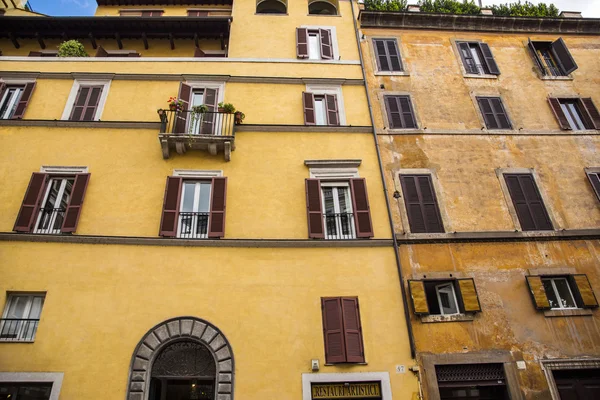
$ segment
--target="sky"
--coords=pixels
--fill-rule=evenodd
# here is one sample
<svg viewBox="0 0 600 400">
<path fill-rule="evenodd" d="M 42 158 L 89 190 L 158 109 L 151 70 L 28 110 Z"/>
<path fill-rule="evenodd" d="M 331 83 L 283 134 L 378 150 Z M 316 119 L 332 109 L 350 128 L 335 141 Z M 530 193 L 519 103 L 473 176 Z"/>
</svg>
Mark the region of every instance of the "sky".
<svg viewBox="0 0 600 400">
<path fill-rule="evenodd" d="M 96 8 L 96 0 L 29 0 L 33 10 L 37 12 L 54 16 L 78 16 L 93 15 Z M 542 2 L 549 4 L 552 3 L 561 11 L 581 11 L 584 18 L 600 18 L 600 0 L 528 0 L 536 4 Z M 518 0 L 482 0 L 483 6 L 490 6 L 494 4 L 500 4 L 512 2 L 516 2 Z M 416 4 L 418 0 L 409 0 L 408 4 Z M 479 0 L 474 0 L 477 4 Z"/>
</svg>

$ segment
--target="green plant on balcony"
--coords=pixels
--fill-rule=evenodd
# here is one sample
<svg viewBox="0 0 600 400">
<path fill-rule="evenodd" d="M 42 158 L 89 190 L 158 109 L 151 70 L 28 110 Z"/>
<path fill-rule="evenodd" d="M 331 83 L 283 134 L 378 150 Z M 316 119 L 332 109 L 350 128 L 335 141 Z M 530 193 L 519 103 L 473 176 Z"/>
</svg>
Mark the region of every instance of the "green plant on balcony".
<svg viewBox="0 0 600 400">
<path fill-rule="evenodd" d="M 58 57 L 90 57 L 85 50 L 84 46 L 79 41 L 75 40 L 69 40 L 60 44 L 58 48 Z"/>
<path fill-rule="evenodd" d="M 235 124 L 238 125 L 242 124 L 244 119 L 245 119 L 245 114 L 242 112 L 238 110 L 239 111 L 236 111 L 234 115 L 235 115 Z"/>
<path fill-rule="evenodd" d="M 234 113 L 236 110 L 232 103 L 225 103 L 221 102 L 219 103 L 218 104 L 218 111 L 221 112 L 230 113 Z"/>
<path fill-rule="evenodd" d="M 208 107 L 205 105 L 196 105 L 192 106 L 190 114 L 190 120 L 188 128 L 189 135 L 194 134 L 194 130 L 196 127 L 196 122 L 200 121 L 199 127 L 203 118 L 204 114 L 209 111 Z"/>
</svg>

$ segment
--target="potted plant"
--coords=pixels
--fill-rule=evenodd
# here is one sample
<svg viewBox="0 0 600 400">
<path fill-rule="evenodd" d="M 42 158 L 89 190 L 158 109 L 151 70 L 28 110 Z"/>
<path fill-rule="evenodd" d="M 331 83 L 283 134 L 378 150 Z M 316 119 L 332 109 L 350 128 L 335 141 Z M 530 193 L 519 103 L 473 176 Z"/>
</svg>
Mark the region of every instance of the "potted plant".
<svg viewBox="0 0 600 400">
<path fill-rule="evenodd" d="M 60 44 L 58 48 L 58 57 L 87 57 L 89 56 L 85 50 L 84 46 L 79 41 L 75 40 L 69 40 Z"/>
<path fill-rule="evenodd" d="M 191 110 L 190 121 L 188 129 L 188 134 L 200 133 L 200 124 L 198 124 L 198 132 L 194 132 L 197 126 L 197 122 L 203 120 L 203 114 L 209 111 L 207 105 L 195 105 L 197 106 L 192 106 Z"/>
<path fill-rule="evenodd" d="M 168 100 L 169 108 L 172 111 L 182 111 L 183 109 L 183 101 L 175 97 L 171 96 Z"/>
<path fill-rule="evenodd" d="M 235 114 L 235 124 L 238 125 L 242 124 L 243 120 L 245 119 L 245 115 L 244 113 L 240 111 L 236 111 Z"/>
<path fill-rule="evenodd" d="M 234 113 L 236 109 L 235 108 L 231 103 L 225 103 L 222 102 L 218 103 L 218 111 L 221 112 L 230 113 Z"/>
</svg>

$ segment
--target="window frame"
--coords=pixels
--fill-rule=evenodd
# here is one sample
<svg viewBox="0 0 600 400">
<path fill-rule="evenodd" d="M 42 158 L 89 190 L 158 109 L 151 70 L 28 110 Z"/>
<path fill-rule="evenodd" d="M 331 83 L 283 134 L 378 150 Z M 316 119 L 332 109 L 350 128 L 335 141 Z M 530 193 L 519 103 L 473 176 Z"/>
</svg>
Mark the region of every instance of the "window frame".
<svg viewBox="0 0 600 400">
<path fill-rule="evenodd" d="M 20 320 L 24 320 L 35 319 L 30 317 L 31 309 L 33 304 L 34 298 L 42 298 L 39 314 L 38 323 L 35 327 L 34 333 L 30 339 L 24 339 L 23 332 L 19 332 L 17 338 L 13 339 L 0 337 L 0 342 L 9 342 L 13 343 L 26 342 L 34 342 L 41 319 L 41 316 L 46 296 L 46 292 L 8 292 L 6 298 L 2 315 L 2 320 L 7 319 L 8 312 L 13 302 L 15 297 L 27 297 L 27 301 L 23 315 L 27 314 L 27 318 L 20 318 Z M 4 324 L 2 324 L 2 331 L 4 327 Z"/>
<path fill-rule="evenodd" d="M 0 110 L 6 101 L 10 101 L 7 97 L 9 93 L 9 90 L 14 89 L 19 89 L 20 91 L 16 96 L 16 98 L 13 94 L 12 106 L 5 111 L 5 115 L 9 109 L 11 110 L 10 114 L 6 117 L 0 116 L 0 120 L 8 120 L 12 119 L 16 111 L 19 102 L 25 90 L 25 84 L 15 84 L 7 83 L 3 88 L 2 98 L 0 98 Z"/>
<path fill-rule="evenodd" d="M 409 65 L 403 57 L 401 48 L 402 42 L 401 38 L 397 36 L 379 35 L 374 36 L 368 36 L 362 40 L 366 40 L 370 50 L 372 71 L 374 76 L 410 76 Z M 379 70 L 378 62 L 376 58 L 377 54 L 374 43 L 375 40 L 395 40 L 399 56 L 402 69 L 401 71 L 383 71 Z"/>
<path fill-rule="evenodd" d="M 311 16 L 312 17 L 316 16 L 331 17 L 336 17 L 341 16 L 340 8 L 339 7 L 339 2 L 336 0 L 308 0 L 307 5 L 307 16 Z M 310 12 L 310 6 L 315 3 L 327 3 L 334 7 L 337 13 L 333 14 L 314 14 Z"/>
<path fill-rule="evenodd" d="M 332 60 L 322 59 L 319 50 L 319 58 L 317 59 L 310 58 L 311 51 L 310 50 L 310 46 L 307 42 L 308 50 L 308 58 L 303 59 L 304 61 L 313 62 L 319 61 L 323 62 L 334 61 L 339 60 L 339 47 L 337 37 L 337 31 L 336 26 L 310 25 L 301 25 L 297 28 L 306 28 L 309 33 L 309 37 L 311 31 L 318 31 L 321 29 L 325 30 L 329 30 L 331 38 Z M 319 34 L 319 45 L 321 44 L 320 33 Z M 265 14 L 268 15 L 278 15 L 276 14 Z"/>
<path fill-rule="evenodd" d="M 344 105 L 343 90 L 341 85 L 332 85 L 310 84 L 306 84 L 305 91 L 313 94 L 313 96 L 319 96 L 328 94 L 337 96 L 336 97 L 338 111 L 339 125 L 327 125 L 329 124 L 321 125 L 313 125 L 316 126 L 344 126 L 347 124 L 346 119 L 345 107 Z M 316 112 L 315 114 L 315 123 L 316 121 Z"/>
<path fill-rule="evenodd" d="M 464 314 L 464 312 L 461 308 L 457 297 L 455 285 L 455 281 L 449 281 L 447 282 L 442 282 L 434 285 L 435 294 L 438 301 L 438 305 L 440 309 L 440 315 L 447 316 Z M 452 296 L 451 297 L 454 301 L 454 305 L 457 311 L 456 313 L 445 313 L 444 309 L 440 295 L 441 288 L 445 286 L 450 288 Z M 435 314 L 430 314 L 431 315 L 437 315 Z"/>
<path fill-rule="evenodd" d="M 92 121 L 76 121 L 83 123 L 88 122 L 92 122 L 100 120 L 102 116 L 110 88 L 112 80 L 83 80 L 75 79 L 72 86 L 70 93 L 67 99 L 66 104 L 61 117 L 61 120 L 70 121 L 70 118 L 80 87 L 85 86 L 103 86 L 94 117 Z"/>
<path fill-rule="evenodd" d="M 384 92 L 382 95 L 382 99 L 384 114 L 384 119 L 385 127 L 390 131 L 397 131 L 418 130 L 420 125 L 419 121 L 417 117 L 411 94 L 391 94 L 388 92 Z M 414 121 L 415 127 L 392 127 L 391 112 L 388 107 L 387 98 L 397 98 L 399 97 L 403 97 L 407 98 L 411 113 Z M 404 119 L 403 112 L 400 112 L 400 117 L 403 125 L 406 125 Z"/>
<path fill-rule="evenodd" d="M 404 65 L 400 51 L 398 40 L 398 38 L 392 38 L 374 37 L 370 39 L 371 45 L 375 59 L 375 73 L 384 73 L 395 74 L 405 72 Z M 392 41 L 396 49 L 398 56 L 400 66 L 400 70 L 396 70 L 390 69 L 391 70 L 385 70 L 381 69 L 378 60 L 379 55 L 377 48 L 376 41 L 384 41 L 385 52 L 385 56 L 390 67 L 392 68 L 391 56 L 390 56 L 387 44 L 388 41 Z"/>
<path fill-rule="evenodd" d="M 285 12 L 271 13 L 258 12 L 258 6 L 266 1 L 270 1 L 268 0 L 257 0 L 254 10 L 255 11 L 254 15 L 265 15 L 270 16 L 285 15 L 285 16 L 289 15 L 288 5 L 287 0 L 272 0 L 283 4 L 285 7 Z"/>
<path fill-rule="evenodd" d="M 323 212 L 324 224 L 324 232 L 325 240 L 333 240 L 340 239 L 339 236 L 343 236 L 344 239 L 348 240 L 353 239 L 357 239 L 357 235 L 354 218 L 354 212 L 352 192 L 349 181 L 330 179 L 322 179 L 320 183 L 321 195 L 321 204 Z M 339 195 L 338 188 L 342 188 L 342 187 L 347 189 L 346 197 L 348 201 L 347 206 L 348 211 L 345 211 L 346 214 L 350 214 L 349 223 L 349 234 L 339 233 L 329 234 L 327 227 L 327 213 L 326 213 L 324 188 L 332 188 L 332 196 L 334 208 L 334 214 L 341 215 L 338 193 Z"/>
<path fill-rule="evenodd" d="M 56 202 L 60 200 L 62 202 L 68 179 L 73 179 L 72 190 L 77 176 L 71 174 L 57 175 L 49 174 L 48 178 L 42 199 L 32 232 L 35 234 L 61 234 L 62 222 L 58 229 L 51 228 L 45 229 L 40 229 L 39 226 L 42 219 L 42 213 L 44 209 L 44 206 L 48 199 L 52 186 L 52 181 L 60 179 L 61 181 L 57 196 L 56 197 L 54 205 L 52 209 L 56 209 Z M 50 225 L 54 225 L 56 220 L 55 216 Z M 69 203 L 67 200 L 67 206 L 64 211 L 65 214 Z M 68 195 L 71 196 L 72 192 Z M 63 215 L 64 218 L 67 215 Z"/>
<path fill-rule="evenodd" d="M 180 197 L 180 210 L 178 214 L 177 229 L 175 238 L 180 239 L 208 239 L 208 235 L 210 228 L 211 198 L 213 192 L 212 183 L 210 178 L 199 178 L 185 177 L 182 181 Z M 186 183 L 193 183 L 194 183 L 193 205 L 192 209 L 199 208 L 200 204 L 201 189 L 203 183 L 209 185 L 208 205 L 208 209 L 206 212 L 202 211 L 191 211 L 191 213 L 206 213 L 206 232 L 200 234 L 192 233 L 188 234 L 182 233 L 182 213 L 186 213 L 182 210 L 185 199 L 184 195 L 185 191 Z M 194 227 L 192 225 L 192 232 Z"/>
<path fill-rule="evenodd" d="M 15 383 L 19 384 L 36 383 L 53 383 L 49 400 L 59 400 L 60 393 L 64 377 L 64 372 L 0 372 L 0 382 L 5 383 Z"/>
<path fill-rule="evenodd" d="M 514 127 L 511 116 L 508 109 L 504 103 L 502 96 L 498 95 L 484 95 L 474 94 L 474 99 L 478 112 L 482 126 L 486 131 L 501 131 L 514 130 Z M 481 106 L 480 99 L 487 99 L 491 108 L 491 99 L 498 99 L 502 108 L 503 113 L 508 121 L 509 127 L 507 128 L 500 127 L 496 128 L 490 128 L 487 123 L 484 111 Z M 496 124 L 500 125 L 497 116 L 498 114 L 494 112 L 492 107 L 492 111 Z"/>
<path fill-rule="evenodd" d="M 461 43 L 478 44 L 480 52 L 479 53 L 481 57 L 482 53 L 480 45 L 482 43 L 487 44 L 484 40 L 480 39 L 467 38 L 463 39 L 458 39 L 452 38 L 450 40 L 452 44 L 452 49 L 455 55 L 456 60 L 459 65 L 460 71 L 465 78 L 494 79 L 498 79 L 499 75 L 493 74 L 489 72 L 487 64 L 484 57 L 482 57 L 484 67 L 485 67 L 486 74 L 477 74 L 469 72 L 466 68 L 464 64 L 459 44 Z M 498 64 L 495 57 L 494 56 L 494 61 Z"/>
<path fill-rule="evenodd" d="M 541 279 L 542 283 L 549 281 L 551 282 L 552 288 L 555 296 L 560 306 L 561 307 L 551 307 L 550 310 L 568 310 L 581 309 L 577 303 L 578 303 L 573 293 L 573 289 L 571 287 L 571 283 L 567 276 L 542 276 Z M 574 307 L 563 307 L 560 303 L 564 300 L 560 295 L 555 282 L 555 281 L 560 280 L 566 282 L 570 297 Z M 549 302 L 550 300 L 546 289 L 544 285 L 545 292 Z"/>
</svg>

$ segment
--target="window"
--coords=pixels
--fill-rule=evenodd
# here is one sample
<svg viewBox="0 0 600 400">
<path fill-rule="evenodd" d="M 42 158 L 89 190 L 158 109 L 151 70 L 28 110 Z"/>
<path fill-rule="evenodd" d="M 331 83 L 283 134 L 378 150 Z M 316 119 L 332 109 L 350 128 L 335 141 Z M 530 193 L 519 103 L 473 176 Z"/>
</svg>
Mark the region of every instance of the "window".
<svg viewBox="0 0 600 400">
<path fill-rule="evenodd" d="M 326 363 L 330 364 L 337 363 L 365 363 L 363 345 L 362 330 L 359 311 L 358 298 L 354 297 L 329 297 L 321 299 L 325 348 L 325 355 Z"/>
<path fill-rule="evenodd" d="M 24 84 L 6 84 L 0 81 L 0 119 L 19 119 L 23 118 L 24 113 L 29 102 L 36 84 L 35 82 L 31 82 Z"/>
<path fill-rule="evenodd" d="M 103 85 L 97 86 L 80 86 L 73 104 L 69 120 L 74 121 L 92 121 L 96 120 L 96 115 L 101 96 L 103 89 Z"/>
<path fill-rule="evenodd" d="M 30 51 L 29 55 L 27 56 L 32 57 L 57 57 L 58 55 L 58 51 L 56 50 L 40 50 L 38 51 Z"/>
<path fill-rule="evenodd" d="M 120 10 L 120 16 L 135 17 L 135 16 L 144 17 L 159 17 L 163 15 L 164 11 L 162 10 Z"/>
<path fill-rule="evenodd" d="M 466 73 L 470 74 L 487 75 L 499 75 L 500 73 L 490 48 L 486 43 L 478 42 L 457 42 L 457 44 L 459 51 Z"/>
<path fill-rule="evenodd" d="M 225 115 L 217 113 L 218 109 L 219 95 L 219 85 L 211 87 L 181 83 L 178 98 L 183 104 L 183 111 L 179 112 L 175 114 L 174 133 L 202 134 L 207 135 L 224 135 L 228 133 L 229 125 L 225 119 Z M 190 112 L 193 106 L 198 106 L 205 105 L 207 111 L 201 114 L 197 114 Z"/>
<path fill-rule="evenodd" d="M 472 278 L 467 278 L 463 279 L 437 280 L 409 280 L 409 288 L 415 314 L 428 315 L 453 315 L 481 311 L 476 288 Z"/>
<path fill-rule="evenodd" d="M 323 126 L 327 125 L 334 126 L 340 125 L 340 118 L 338 106 L 338 99 L 336 94 L 318 94 L 307 92 L 303 92 L 303 100 L 305 125 L 319 125 Z"/>
<path fill-rule="evenodd" d="M 317 179 L 306 179 L 306 188 L 309 237 L 320 239 L 345 239 L 368 238 L 373 236 L 373 232 L 366 188 L 366 182 L 364 178 L 355 178 L 345 181 L 329 181 Z"/>
<path fill-rule="evenodd" d="M 185 178 L 178 176 L 169 176 L 167 180 L 160 230 L 160 235 L 164 237 L 173 237 L 191 239 L 220 238 L 224 236 L 226 193 L 227 178 L 223 177 L 201 178 Z"/>
<path fill-rule="evenodd" d="M 586 168 L 586 174 L 591 185 L 599 201 L 600 199 L 600 168 Z"/>
<path fill-rule="evenodd" d="M 259 14 L 287 14 L 287 0 L 257 0 L 256 13 Z"/>
<path fill-rule="evenodd" d="M 480 363 L 464 364 L 435 365 L 435 370 L 439 392 L 438 398 L 445 400 L 458 399 L 473 399 L 502 400 L 510 398 L 504 371 L 504 365 L 501 363 L 486 364 Z"/>
<path fill-rule="evenodd" d="M 403 68 L 396 39 L 373 39 L 373 45 L 377 62 L 378 71 L 403 71 Z"/>
<path fill-rule="evenodd" d="M 134 50 L 106 50 L 101 46 L 99 46 L 97 51 L 95 55 L 95 57 L 140 57 L 140 54 Z"/>
<path fill-rule="evenodd" d="M 512 129 L 512 126 L 502 102 L 501 98 L 497 97 L 477 97 L 477 101 L 484 119 L 487 129 Z"/>
<path fill-rule="evenodd" d="M 401 184 L 404 195 L 404 201 L 406 209 L 411 233 L 443 233 L 444 229 L 431 176 L 432 175 L 400 175 Z"/>
<path fill-rule="evenodd" d="M 392 96 L 384 96 L 384 100 L 385 104 L 388 122 L 390 129 L 413 129 L 417 128 L 416 120 L 412 106 L 410 96 L 406 95 L 396 95 Z"/>
<path fill-rule="evenodd" d="M 0 383 L 0 399 L 13 400 L 49 400 L 52 392 L 53 383 L 31 383 L 24 382 L 20 383 Z"/>
<path fill-rule="evenodd" d="M 205 17 L 209 15 L 209 13 L 208 11 L 196 10 L 188 10 L 187 12 L 187 16 L 190 17 Z"/>
<path fill-rule="evenodd" d="M 69 177 L 53 177 L 49 179 L 36 224 L 35 223 L 34 233 L 45 233 L 56 234 L 60 233 L 64 220 L 66 209 L 71 197 L 73 187 L 75 180 L 75 176 Z"/>
<path fill-rule="evenodd" d="M 600 129 L 600 115 L 591 98 L 549 98 L 549 104 L 561 128 L 561 129 L 572 130 Z"/>
<path fill-rule="evenodd" d="M 566 76 L 578 68 L 562 37 L 554 42 L 542 41 L 534 41 L 528 40 L 528 46 L 535 63 L 543 76 Z"/>
<path fill-rule="evenodd" d="M 332 29 L 314 28 L 297 28 L 297 57 L 302 59 L 321 60 L 330 60 L 334 58 L 333 44 L 332 39 Z"/>
<path fill-rule="evenodd" d="M 526 277 L 527 284 L 536 308 L 544 310 L 559 310 L 581 308 L 594 308 L 598 307 L 598 303 L 589 281 L 585 274 L 575 274 L 571 275 L 561 275 L 557 276 L 549 275 L 531 275 Z"/>
<path fill-rule="evenodd" d="M 9 294 L 0 325 L 0 341 L 33 341 L 37 330 L 45 296 L 42 294 Z"/>
<path fill-rule="evenodd" d="M 547 230 L 552 230 L 553 226 L 543 202 L 542 198 L 532 174 L 504 174 L 504 178 L 517 216 L 520 224 L 523 231 Z"/>
<path fill-rule="evenodd" d="M 309 12 L 310 15 L 338 15 L 338 2 L 335 0 L 308 0 Z"/>
</svg>

